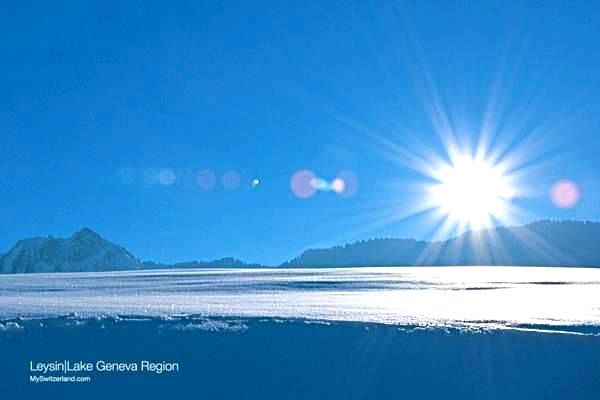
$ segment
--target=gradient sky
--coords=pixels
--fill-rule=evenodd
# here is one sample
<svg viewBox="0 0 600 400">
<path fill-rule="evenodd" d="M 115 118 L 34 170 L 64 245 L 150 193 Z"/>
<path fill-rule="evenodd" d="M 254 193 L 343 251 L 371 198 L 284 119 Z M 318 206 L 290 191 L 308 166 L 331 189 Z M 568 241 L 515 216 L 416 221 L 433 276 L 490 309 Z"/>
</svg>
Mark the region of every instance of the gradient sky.
<svg viewBox="0 0 600 400">
<path fill-rule="evenodd" d="M 524 164 L 534 166 L 522 184 L 529 186 L 528 196 L 514 201 L 525 212 L 519 223 L 541 218 L 600 219 L 599 169 L 600 165 L 600 103 L 599 6 L 592 2 L 532 1 L 510 6 L 504 1 L 374 2 L 370 1 L 304 2 L 68 2 L 17 2 L 3 5 L 0 29 L 0 220 L 0 248 L 3 252 L 24 236 L 67 235 L 85 225 L 143 258 L 166 262 L 234 256 L 250 261 L 278 264 L 303 249 L 379 236 L 428 238 L 434 228 L 423 215 L 388 220 L 380 215 L 399 213 L 415 200 L 409 186 L 423 178 L 375 141 L 375 134 L 409 151 L 423 150 L 443 156 L 444 146 L 433 120 L 435 95 L 463 141 L 476 143 L 486 111 L 495 117 L 494 136 L 509 147 L 524 149 Z M 356 194 L 349 198 L 321 191 L 309 199 L 298 199 L 289 188 L 292 174 L 307 168 L 330 182 L 341 171 L 353 171 L 359 184 Z M 554 206 L 548 194 L 554 182 L 569 178 L 582 189 L 577 205 L 563 209 Z M 197 186 L 195 174 L 204 169 L 214 170 L 218 181 L 211 191 Z M 226 190 L 219 180 L 226 171 L 236 171 L 241 178 L 238 190 Z M 163 172 L 163 184 L 152 180 L 153 174 Z M 250 187 L 253 178 L 261 179 L 257 188 Z"/>
</svg>

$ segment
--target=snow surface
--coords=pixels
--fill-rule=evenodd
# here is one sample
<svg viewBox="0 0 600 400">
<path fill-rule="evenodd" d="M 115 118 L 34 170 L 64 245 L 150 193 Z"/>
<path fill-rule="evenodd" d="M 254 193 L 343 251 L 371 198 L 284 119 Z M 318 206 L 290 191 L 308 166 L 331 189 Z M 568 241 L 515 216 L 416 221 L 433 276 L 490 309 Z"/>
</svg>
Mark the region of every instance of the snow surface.
<svg viewBox="0 0 600 400">
<path fill-rule="evenodd" d="M 541 327 L 558 328 L 584 326 L 600 328 L 600 269 L 511 267 L 391 267 L 383 268 L 310 269 L 200 269 L 89 273 L 64 273 L 0 276 L 0 319 L 5 321 L 16 318 L 44 318 L 71 314 L 82 318 L 104 316 L 141 316 L 166 318 L 190 315 L 213 317 L 253 317 L 298 318 L 323 321 L 348 321 L 435 327 L 451 327 L 479 329 Z"/>
</svg>

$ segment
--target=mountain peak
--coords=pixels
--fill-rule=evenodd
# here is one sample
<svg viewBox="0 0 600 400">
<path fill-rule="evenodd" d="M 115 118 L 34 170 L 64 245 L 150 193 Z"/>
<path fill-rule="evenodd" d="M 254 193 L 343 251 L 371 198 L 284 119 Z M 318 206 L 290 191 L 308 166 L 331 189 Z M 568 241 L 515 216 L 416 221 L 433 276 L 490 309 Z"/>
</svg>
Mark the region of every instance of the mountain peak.
<svg viewBox="0 0 600 400">
<path fill-rule="evenodd" d="M 19 241 L 10 251 L 0 257 L 0 273 L 45 272 L 85 272 L 114 270 L 137 269 L 141 267 L 141 262 L 125 249 L 106 240 L 89 228 L 83 228 L 68 238 L 32 238 Z"/>
<path fill-rule="evenodd" d="M 71 238 L 73 240 L 83 240 L 87 239 L 98 240 L 104 240 L 101 236 L 91 229 L 86 227 L 83 227 L 83 228 L 73 234 Z"/>
</svg>

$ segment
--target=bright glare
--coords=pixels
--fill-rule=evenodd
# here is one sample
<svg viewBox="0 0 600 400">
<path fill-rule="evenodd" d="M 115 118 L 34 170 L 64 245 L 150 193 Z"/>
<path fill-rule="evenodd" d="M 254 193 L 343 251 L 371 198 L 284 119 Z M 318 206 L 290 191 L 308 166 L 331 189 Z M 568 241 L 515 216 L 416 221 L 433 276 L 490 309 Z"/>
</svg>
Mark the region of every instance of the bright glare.
<svg viewBox="0 0 600 400">
<path fill-rule="evenodd" d="M 454 158 L 450 164 L 440 165 L 438 169 L 434 174 L 437 182 L 428 188 L 429 200 L 429 205 L 437 210 L 454 223 L 472 228 L 483 228 L 489 226 L 493 220 L 501 220 L 506 217 L 510 200 L 515 196 L 515 189 L 510 179 L 502 170 L 500 166 L 484 159 L 474 158 L 468 155 L 461 155 Z"/>
</svg>

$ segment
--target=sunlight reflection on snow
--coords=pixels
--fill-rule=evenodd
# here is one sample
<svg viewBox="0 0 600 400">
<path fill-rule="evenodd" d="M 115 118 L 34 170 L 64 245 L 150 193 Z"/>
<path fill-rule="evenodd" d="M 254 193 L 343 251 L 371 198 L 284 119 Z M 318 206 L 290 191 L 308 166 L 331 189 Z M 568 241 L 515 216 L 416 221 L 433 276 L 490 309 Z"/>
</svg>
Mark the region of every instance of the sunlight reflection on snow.
<svg viewBox="0 0 600 400">
<path fill-rule="evenodd" d="M 488 326 L 498 324 L 505 326 L 529 324 L 557 326 L 586 325 L 600 326 L 600 270 L 571 268 L 489 267 L 405 267 L 401 268 L 301 269 L 279 269 L 245 270 L 237 269 L 175 270 L 98 273 L 12 275 L 0 276 L 0 318 L 55 316 L 76 313 L 83 316 L 106 315 L 144 315 L 153 316 L 186 315 L 301 318 L 337 321 L 351 321 L 438 326 Z"/>
</svg>

